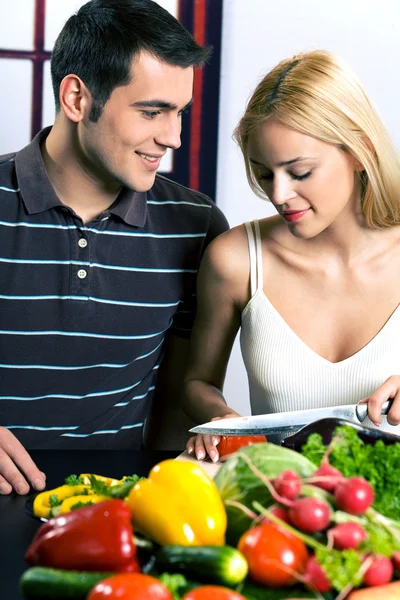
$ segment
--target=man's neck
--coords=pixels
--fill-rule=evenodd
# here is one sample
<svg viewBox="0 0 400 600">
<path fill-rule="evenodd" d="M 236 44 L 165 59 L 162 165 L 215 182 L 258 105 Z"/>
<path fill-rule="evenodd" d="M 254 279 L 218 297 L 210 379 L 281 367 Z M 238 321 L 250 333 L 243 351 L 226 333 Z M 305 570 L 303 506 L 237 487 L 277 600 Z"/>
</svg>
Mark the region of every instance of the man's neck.
<svg viewBox="0 0 400 600">
<path fill-rule="evenodd" d="M 49 179 L 55 191 L 61 202 L 72 209 L 86 224 L 99 216 L 113 204 L 119 193 L 121 188 L 109 189 L 101 182 L 93 177 L 86 171 L 76 150 L 73 138 L 73 133 L 69 127 L 57 121 L 41 148 L 45 169 Z"/>
</svg>

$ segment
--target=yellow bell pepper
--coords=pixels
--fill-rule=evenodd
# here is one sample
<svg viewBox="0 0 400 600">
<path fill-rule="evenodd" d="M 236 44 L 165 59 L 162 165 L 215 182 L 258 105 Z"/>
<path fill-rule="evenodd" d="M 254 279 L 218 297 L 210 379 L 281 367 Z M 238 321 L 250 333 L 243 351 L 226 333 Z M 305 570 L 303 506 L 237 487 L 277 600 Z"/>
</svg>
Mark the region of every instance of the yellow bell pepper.
<svg viewBox="0 0 400 600">
<path fill-rule="evenodd" d="M 85 504 L 89 503 L 93 504 L 97 504 L 106 500 L 111 499 L 107 496 L 98 494 L 90 494 L 86 495 L 76 495 L 66 498 L 61 504 L 56 514 L 63 514 L 71 512 L 73 506 L 79 503 Z"/>
<path fill-rule="evenodd" d="M 107 487 L 111 487 L 116 485 L 120 485 L 123 481 L 109 477 L 93 474 L 84 473 L 79 475 L 79 478 L 83 480 L 84 484 L 90 485 L 90 478 L 93 476 L 96 480 L 100 481 L 106 485 Z"/>
<path fill-rule="evenodd" d="M 153 540 L 162 545 L 184 545 L 188 546 L 205 545 L 223 546 L 225 542 L 224 538 L 226 529 L 227 521 L 226 513 L 222 499 L 214 482 L 204 471 L 201 467 L 194 463 L 170 459 L 157 464 L 150 472 L 148 478 L 140 481 L 133 487 L 126 501 L 131 509 L 133 525 L 139 530 Z"/>
<path fill-rule="evenodd" d="M 90 490 L 90 485 L 75 485 L 73 486 L 65 484 L 65 485 L 40 493 L 35 498 L 33 504 L 33 511 L 35 516 L 46 518 L 50 518 L 51 514 L 50 496 L 57 496 L 58 501 L 61 501 L 74 495 L 83 494 L 85 490 Z"/>
</svg>

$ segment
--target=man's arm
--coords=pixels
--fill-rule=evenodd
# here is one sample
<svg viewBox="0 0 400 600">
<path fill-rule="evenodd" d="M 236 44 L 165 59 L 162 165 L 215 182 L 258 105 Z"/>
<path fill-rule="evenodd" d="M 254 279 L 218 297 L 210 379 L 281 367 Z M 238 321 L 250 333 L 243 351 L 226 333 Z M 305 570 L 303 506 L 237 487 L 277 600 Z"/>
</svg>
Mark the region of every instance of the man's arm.
<svg viewBox="0 0 400 600">
<path fill-rule="evenodd" d="M 181 410 L 180 403 L 183 388 L 184 376 L 186 370 L 189 352 L 189 340 L 171 334 L 166 340 L 164 357 L 159 369 L 156 388 L 150 412 L 146 421 L 144 436 L 144 444 L 146 449 L 183 451 L 190 436 L 188 430 L 196 424 Z"/>
</svg>

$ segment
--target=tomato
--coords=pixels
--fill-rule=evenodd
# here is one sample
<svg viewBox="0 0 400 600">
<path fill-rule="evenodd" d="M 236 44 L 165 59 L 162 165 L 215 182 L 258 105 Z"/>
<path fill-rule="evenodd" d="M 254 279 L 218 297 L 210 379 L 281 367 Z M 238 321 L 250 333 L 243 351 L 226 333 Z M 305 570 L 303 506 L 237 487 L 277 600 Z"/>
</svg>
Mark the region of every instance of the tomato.
<svg viewBox="0 0 400 600">
<path fill-rule="evenodd" d="M 217 448 L 219 455 L 222 457 L 232 453 L 245 446 L 251 445 L 255 443 L 267 442 L 266 437 L 261 435 L 252 435 L 248 436 L 222 436 Z"/>
<path fill-rule="evenodd" d="M 165 586 L 155 578 L 151 576 L 139 573 L 131 573 L 112 576 L 101 581 L 91 590 L 87 600 L 173 600 L 173 596 Z"/>
<path fill-rule="evenodd" d="M 254 527 L 243 534 L 238 543 L 238 549 L 246 557 L 249 567 L 249 576 L 258 583 L 273 587 L 292 585 L 297 579 L 290 573 L 294 571 L 300 573 L 304 570 L 308 557 L 306 546 L 299 538 L 272 523 L 268 523 Z"/>
<path fill-rule="evenodd" d="M 246 598 L 240 594 L 230 589 L 224 587 L 212 585 L 207 585 L 196 588 L 183 596 L 182 600 L 246 600 Z"/>
</svg>

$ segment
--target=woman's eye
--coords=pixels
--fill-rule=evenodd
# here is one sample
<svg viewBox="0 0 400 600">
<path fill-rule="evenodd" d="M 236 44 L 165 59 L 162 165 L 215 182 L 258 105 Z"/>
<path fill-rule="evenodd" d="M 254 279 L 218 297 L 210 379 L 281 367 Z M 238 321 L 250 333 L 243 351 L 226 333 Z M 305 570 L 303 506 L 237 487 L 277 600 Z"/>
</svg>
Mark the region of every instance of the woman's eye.
<svg viewBox="0 0 400 600">
<path fill-rule="evenodd" d="M 311 170 L 306 173 L 301 175 L 300 175 L 293 173 L 291 173 L 291 177 L 295 180 L 297 181 L 301 181 L 306 179 L 311 175 L 312 171 Z"/>
<path fill-rule="evenodd" d="M 274 176 L 272 172 L 268 173 L 259 173 L 259 175 L 258 175 L 260 180 L 265 180 L 269 181 L 273 180 L 273 178 Z"/>
</svg>

